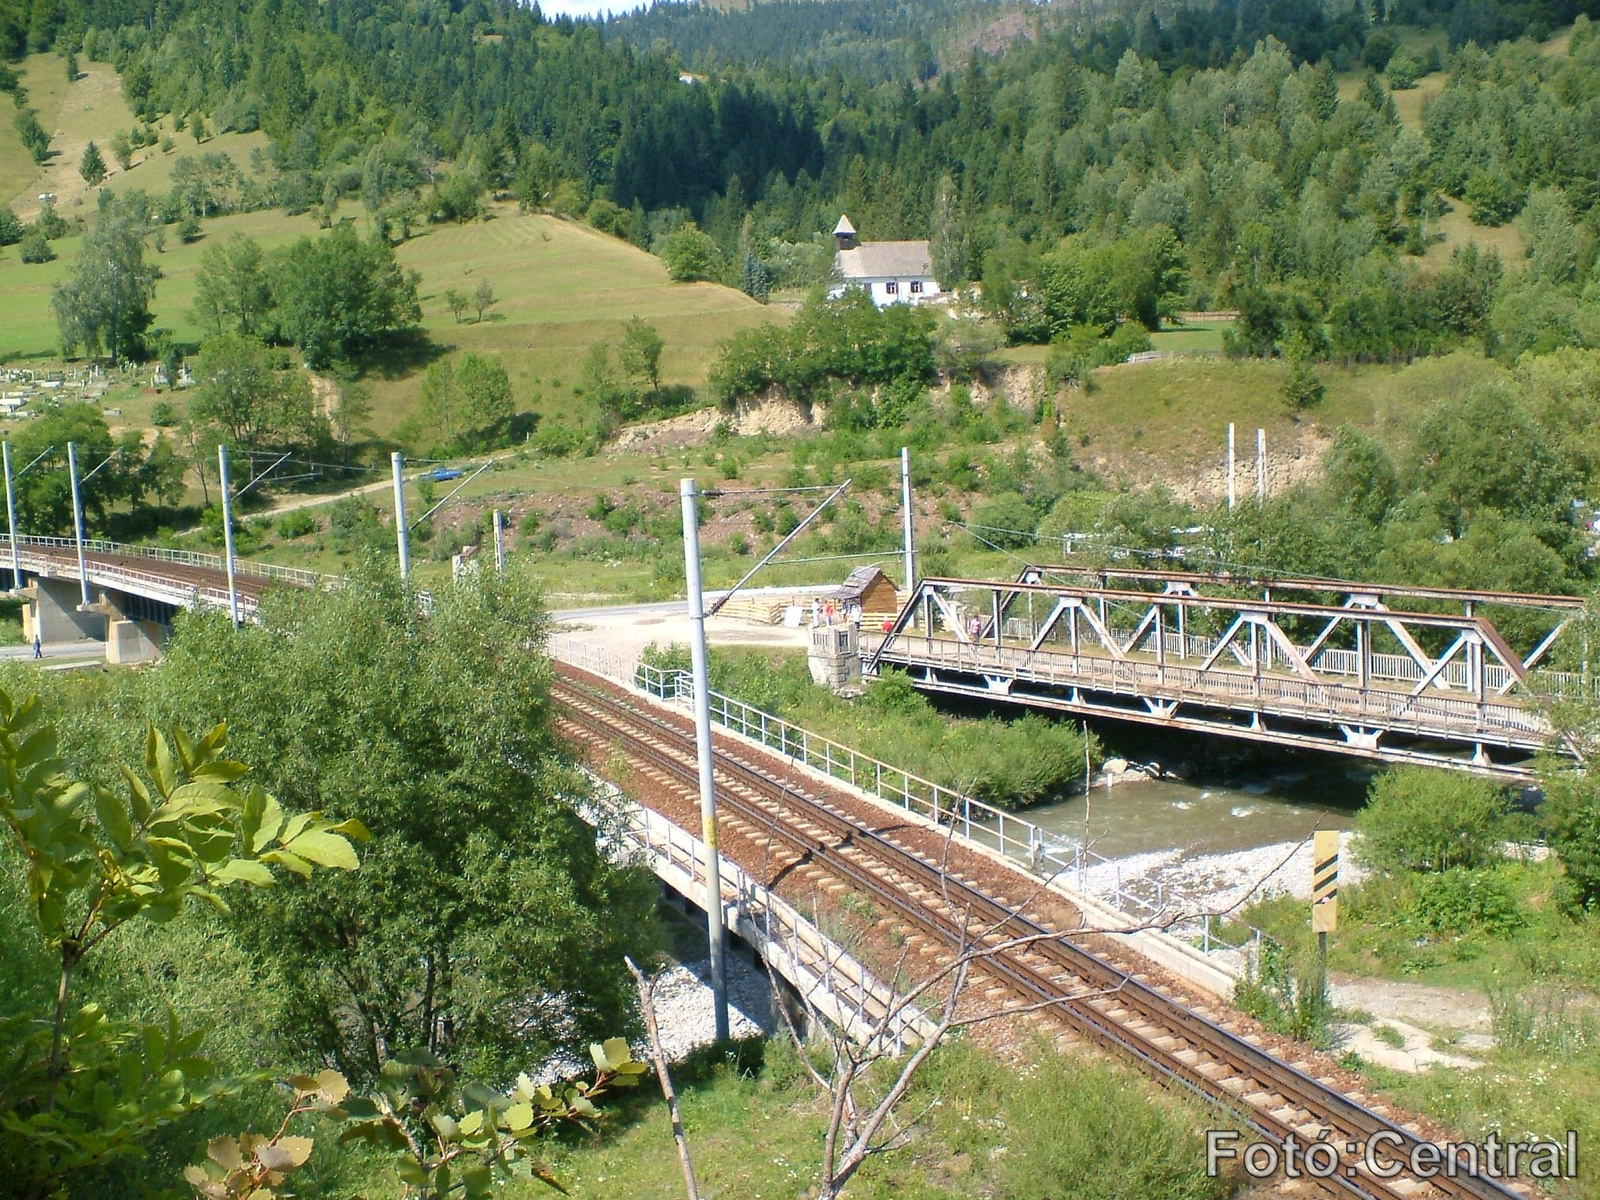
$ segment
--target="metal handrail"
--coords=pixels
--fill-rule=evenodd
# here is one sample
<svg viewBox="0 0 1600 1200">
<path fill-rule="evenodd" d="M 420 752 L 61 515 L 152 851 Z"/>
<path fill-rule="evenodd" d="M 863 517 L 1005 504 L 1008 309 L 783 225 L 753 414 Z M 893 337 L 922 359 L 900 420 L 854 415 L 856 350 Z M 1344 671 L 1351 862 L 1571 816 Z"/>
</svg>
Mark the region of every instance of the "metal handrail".
<svg viewBox="0 0 1600 1200">
<path fill-rule="evenodd" d="M 220 555 L 162 547 L 141 546 L 102 539 L 85 539 L 84 550 L 89 553 L 136 557 L 225 572 L 227 567 L 225 558 Z M 340 577 L 320 572 L 245 559 L 235 559 L 235 570 L 239 574 L 293 584 L 298 586 L 330 588 L 340 583 Z M 30 546 L 46 548 L 75 549 L 77 544 L 74 538 L 28 535 L 18 535 L 18 550 Z M 9 555 L 9 539 L 0 534 L 0 555 Z M 0 558 L 0 568 L 5 562 Z"/>
<path fill-rule="evenodd" d="M 1032 822 L 900 768 L 734 698 L 712 691 L 708 697 L 712 722 L 777 750 L 788 758 L 953 830 L 953 835 L 973 846 L 995 850 L 1046 879 L 1071 878 L 1079 892 L 1109 900 L 1114 907 L 1142 922 L 1172 915 L 1175 904 L 1196 909 L 1199 928 L 1194 932 L 1204 951 L 1233 948 L 1215 935 L 1212 916 L 1197 903 L 1156 881 L 1153 898 L 1141 895 L 1122 881 L 1120 864 L 1078 843 L 1063 841 Z M 551 657 L 661 698 L 686 703 L 693 701 L 693 680 L 689 672 L 661 669 L 569 635 L 556 634 L 548 640 Z M 1255 945 L 1271 936 L 1245 922 L 1237 921 Z M 1109 885 L 1094 878 L 1109 875 Z"/>
</svg>

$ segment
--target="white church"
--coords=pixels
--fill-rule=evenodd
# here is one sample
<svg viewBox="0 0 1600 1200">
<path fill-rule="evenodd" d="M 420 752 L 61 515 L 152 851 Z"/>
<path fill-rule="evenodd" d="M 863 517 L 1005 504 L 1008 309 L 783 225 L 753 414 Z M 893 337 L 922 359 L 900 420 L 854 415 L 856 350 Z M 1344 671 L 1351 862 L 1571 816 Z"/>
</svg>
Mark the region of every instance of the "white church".
<svg viewBox="0 0 1600 1200">
<path fill-rule="evenodd" d="M 833 283 L 829 291 L 830 298 L 840 298 L 849 288 L 865 288 L 879 309 L 895 303 L 917 304 L 941 299 L 943 294 L 933 271 L 928 241 L 858 242 L 857 232 L 847 216 L 842 215 L 834 231 L 836 246 Z"/>
</svg>

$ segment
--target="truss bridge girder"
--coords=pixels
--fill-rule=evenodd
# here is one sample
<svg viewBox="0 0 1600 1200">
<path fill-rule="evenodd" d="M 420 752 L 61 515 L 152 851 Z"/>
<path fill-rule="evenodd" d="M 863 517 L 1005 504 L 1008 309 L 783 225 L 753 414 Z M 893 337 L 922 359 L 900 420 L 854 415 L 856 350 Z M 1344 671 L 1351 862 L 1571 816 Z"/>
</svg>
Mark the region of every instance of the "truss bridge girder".
<svg viewBox="0 0 1600 1200">
<path fill-rule="evenodd" d="M 1307 603 L 1270 598 L 1207 595 L 1187 580 L 1170 581 L 1158 592 L 1046 582 L 1025 577 L 1015 581 L 924 579 L 884 634 L 862 638 L 868 673 L 898 666 L 925 690 L 1329 750 L 1392 762 L 1442 762 L 1511 776 L 1553 737 L 1543 699 L 1531 686 L 1527 662 L 1480 613 L 1407 612 L 1389 607 L 1386 595 L 1350 585 L 1343 603 Z"/>
</svg>

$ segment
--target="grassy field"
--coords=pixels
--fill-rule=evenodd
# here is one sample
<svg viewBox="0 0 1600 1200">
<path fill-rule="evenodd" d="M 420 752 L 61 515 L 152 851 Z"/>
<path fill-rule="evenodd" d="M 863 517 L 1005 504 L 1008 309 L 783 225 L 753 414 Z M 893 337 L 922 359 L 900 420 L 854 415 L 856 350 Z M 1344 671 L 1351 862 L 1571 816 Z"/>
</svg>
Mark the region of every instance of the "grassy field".
<svg viewBox="0 0 1600 1200">
<path fill-rule="evenodd" d="M 783 315 L 719 284 L 671 284 L 659 260 L 619 240 L 569 222 L 499 206 L 488 219 L 465 225 L 427 228 L 396 251 L 401 265 L 419 272 L 424 326 L 438 354 L 465 349 L 499 356 L 509 372 L 518 406 L 554 418 L 575 417 L 588 410 L 574 393 L 583 357 L 594 342 L 619 339 L 623 321 L 637 314 L 653 322 L 665 338 L 664 383 L 700 385 L 719 343 L 735 330 Z M 190 315 L 201 257 L 206 249 L 239 233 L 256 238 L 267 250 L 317 232 L 315 219 L 270 211 L 217 218 L 203 223 L 203 239 L 186 247 L 169 235 L 165 251 L 154 256 L 162 271 L 154 303 L 157 327 L 171 330 L 180 341 L 196 343 L 202 334 Z M 0 354 L 7 359 L 56 357 L 59 333 L 49 307 L 50 288 L 71 274 L 82 239 L 66 238 L 54 243 L 58 258 L 48 264 L 20 264 L 13 246 L 0 255 L 5 277 L 0 289 Z M 367 379 L 373 405 L 372 427 L 379 436 L 390 436 L 412 409 L 420 392 L 422 367 L 416 363 L 395 372 L 376 372 Z M 444 304 L 446 288 L 470 291 L 486 277 L 500 300 L 483 321 L 456 322 Z M 130 423 L 135 415 L 124 397 L 115 397 Z"/>
<path fill-rule="evenodd" d="M 520 406 L 550 416 L 569 416 L 585 408 L 573 394 L 585 354 L 595 342 L 619 340 L 623 322 L 636 314 L 656 325 L 666 342 L 662 375 L 666 384 L 702 385 L 719 344 L 734 331 L 785 315 L 720 284 L 672 284 L 659 260 L 621 241 L 576 224 L 501 207 L 487 222 L 434 228 L 398 249 L 401 264 L 420 272 L 425 329 L 439 347 L 499 354 L 510 375 Z M 372 379 L 375 430 L 390 433 L 420 394 L 420 372 L 400 379 Z M 449 287 L 468 292 L 486 277 L 501 300 L 485 321 L 457 323 L 445 307 L 444 293 Z"/>
</svg>

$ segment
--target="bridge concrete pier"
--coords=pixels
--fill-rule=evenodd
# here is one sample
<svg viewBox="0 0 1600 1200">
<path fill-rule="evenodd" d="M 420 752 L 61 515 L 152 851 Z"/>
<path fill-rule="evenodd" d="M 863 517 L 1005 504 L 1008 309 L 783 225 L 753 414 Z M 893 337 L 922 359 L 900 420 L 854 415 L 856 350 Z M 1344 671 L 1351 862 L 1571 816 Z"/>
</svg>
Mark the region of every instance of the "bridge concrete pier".
<svg viewBox="0 0 1600 1200">
<path fill-rule="evenodd" d="M 57 579 L 37 576 L 20 593 L 24 601 L 22 616 L 24 640 L 31 642 L 36 635 L 45 644 L 105 640 L 107 635 L 107 619 L 103 613 L 95 611 L 80 611 L 81 590 L 77 580 Z"/>
<path fill-rule="evenodd" d="M 92 607 L 106 618 L 106 661 L 113 665 L 131 665 L 158 660 L 171 629 L 169 625 L 146 619 L 140 619 L 132 613 L 128 595 L 114 589 L 101 589 L 99 601 Z"/>
</svg>

